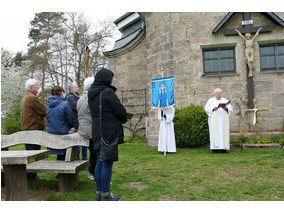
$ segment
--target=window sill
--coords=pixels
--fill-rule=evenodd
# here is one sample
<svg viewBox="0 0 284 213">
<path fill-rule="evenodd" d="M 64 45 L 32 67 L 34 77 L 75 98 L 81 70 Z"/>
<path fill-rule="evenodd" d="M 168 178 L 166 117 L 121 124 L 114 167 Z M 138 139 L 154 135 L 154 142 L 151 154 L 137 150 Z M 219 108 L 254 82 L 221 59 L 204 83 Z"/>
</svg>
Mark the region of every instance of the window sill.
<svg viewBox="0 0 284 213">
<path fill-rule="evenodd" d="M 227 77 L 238 76 L 241 74 L 237 73 L 231 73 L 229 74 L 202 74 L 201 77 Z"/>
<path fill-rule="evenodd" d="M 284 69 L 280 69 L 282 70 L 265 70 L 257 72 L 255 73 L 258 74 L 269 74 L 282 73 L 280 74 L 284 73 Z"/>
</svg>

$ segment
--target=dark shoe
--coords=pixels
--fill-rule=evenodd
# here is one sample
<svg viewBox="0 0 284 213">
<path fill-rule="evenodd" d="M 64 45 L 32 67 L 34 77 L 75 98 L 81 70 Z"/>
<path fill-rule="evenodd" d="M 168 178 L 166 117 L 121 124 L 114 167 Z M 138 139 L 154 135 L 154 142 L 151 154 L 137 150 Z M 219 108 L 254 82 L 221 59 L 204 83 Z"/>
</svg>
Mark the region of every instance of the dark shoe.
<svg viewBox="0 0 284 213">
<path fill-rule="evenodd" d="M 120 199 L 120 197 L 112 194 L 113 193 L 108 192 L 110 193 L 102 193 L 101 196 L 101 201 L 119 201 Z"/>
<path fill-rule="evenodd" d="M 101 192 L 96 191 L 96 201 L 101 201 Z"/>
</svg>

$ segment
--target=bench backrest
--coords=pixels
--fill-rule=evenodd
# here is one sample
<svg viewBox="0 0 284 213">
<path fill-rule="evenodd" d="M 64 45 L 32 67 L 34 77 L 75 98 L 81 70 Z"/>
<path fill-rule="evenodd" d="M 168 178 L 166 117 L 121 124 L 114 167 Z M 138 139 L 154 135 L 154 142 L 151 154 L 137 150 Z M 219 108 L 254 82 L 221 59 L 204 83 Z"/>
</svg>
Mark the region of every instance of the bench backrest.
<svg viewBox="0 0 284 213">
<path fill-rule="evenodd" d="M 38 130 L 30 130 L 28 131 L 22 131 L 14 133 L 10 135 L 1 135 L 1 149 L 6 148 L 8 148 L 16 145 L 25 144 L 32 144 L 44 146 L 55 149 L 67 149 L 65 161 L 70 161 L 76 159 L 76 154 L 77 146 L 89 146 L 89 140 L 81 136 L 77 133 L 70 134 L 64 135 L 57 135 Z"/>
</svg>

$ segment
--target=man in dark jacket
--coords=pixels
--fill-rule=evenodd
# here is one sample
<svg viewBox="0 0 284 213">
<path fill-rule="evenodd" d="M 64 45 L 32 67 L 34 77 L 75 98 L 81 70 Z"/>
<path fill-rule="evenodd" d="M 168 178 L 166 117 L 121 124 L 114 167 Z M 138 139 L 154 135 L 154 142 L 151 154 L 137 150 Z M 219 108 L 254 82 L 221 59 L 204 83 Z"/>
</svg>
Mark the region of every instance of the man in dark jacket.
<svg viewBox="0 0 284 213">
<path fill-rule="evenodd" d="M 110 193 L 110 184 L 112 172 L 112 166 L 113 162 L 100 161 L 99 159 L 100 145 L 101 147 L 100 135 L 99 108 L 99 95 L 102 91 L 102 120 L 101 127 L 102 135 L 109 141 L 110 141 L 118 137 L 120 145 L 124 141 L 124 137 L 122 123 L 127 123 L 127 116 L 126 111 L 124 107 L 120 102 L 116 94 L 115 95 L 116 88 L 111 85 L 113 76 L 114 76 L 113 72 L 107 69 L 103 68 L 95 75 L 95 80 L 91 87 L 88 91 L 88 101 L 91 114 L 92 118 L 92 137 L 94 148 L 97 152 L 97 162 L 95 172 L 95 177 L 97 189 L 97 196 L 96 200 L 100 200 L 104 201 L 111 200 L 120 200 L 119 196 L 115 196 Z"/>
<path fill-rule="evenodd" d="M 25 84 L 25 89 L 28 91 L 22 100 L 21 105 L 21 118 L 22 122 L 21 129 L 22 131 L 31 130 L 44 130 L 45 127 L 44 118 L 46 114 L 46 109 L 44 105 L 40 101 L 36 95 L 38 93 L 39 87 L 38 81 L 35 79 L 28 79 Z M 25 143 L 26 150 L 41 150 L 41 145 L 26 144 Z M 40 179 L 37 175 L 36 173 L 27 173 L 27 178 L 28 180 L 37 179 L 35 178 Z"/>
<path fill-rule="evenodd" d="M 78 95 L 80 90 L 80 89 L 76 82 L 72 82 L 69 86 L 69 93 L 66 95 L 65 100 L 68 101 L 74 114 L 75 120 L 75 127 L 78 131 L 78 126 L 79 126 L 78 122 L 78 118 L 76 106 L 79 99 Z"/>
<path fill-rule="evenodd" d="M 79 94 L 80 89 L 76 82 L 72 82 L 69 86 L 69 93 L 66 95 L 65 100 L 67 100 L 69 103 L 71 107 L 74 114 L 75 121 L 75 125 L 74 126 L 77 131 L 79 127 L 78 116 L 77 108 L 76 108 L 78 100 L 79 100 L 78 94 Z M 82 156 L 82 160 L 87 160 L 87 147 L 82 147 Z M 78 147 L 78 160 L 80 160 L 80 152 L 81 148 L 79 145 Z"/>
</svg>

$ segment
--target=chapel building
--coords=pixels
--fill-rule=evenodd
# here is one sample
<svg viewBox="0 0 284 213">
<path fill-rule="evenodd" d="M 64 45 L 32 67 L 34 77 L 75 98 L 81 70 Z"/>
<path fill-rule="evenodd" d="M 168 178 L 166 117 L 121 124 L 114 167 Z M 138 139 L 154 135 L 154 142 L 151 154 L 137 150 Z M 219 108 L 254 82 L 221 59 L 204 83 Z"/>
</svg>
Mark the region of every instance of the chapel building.
<svg viewBox="0 0 284 213">
<path fill-rule="evenodd" d="M 124 126 L 126 136 L 133 134 L 143 135 L 147 136 L 147 144 L 151 146 L 157 146 L 159 132 L 159 122 L 157 116 L 157 110 L 151 108 L 151 87 L 150 80 L 157 77 L 175 75 L 175 108 L 182 108 L 192 104 L 204 106 L 209 98 L 213 97 L 213 91 L 216 87 L 223 89 L 223 97 L 230 99 L 235 111 L 230 118 L 230 130 L 231 136 L 238 136 L 240 130 L 254 133 L 253 118 L 253 113 L 245 113 L 244 109 L 253 108 L 252 101 L 255 97 L 259 108 L 269 108 L 269 111 L 259 112 L 259 119 L 262 135 L 267 136 L 274 134 L 282 134 L 284 125 L 284 13 L 260 12 L 245 13 L 199 12 L 128 12 L 114 22 L 122 34 L 121 38 L 115 42 L 113 49 L 104 53 L 109 59 L 109 68 L 115 73 L 113 83 L 118 89 L 117 94 L 129 112 L 135 113 L 133 120 Z M 254 41 L 253 52 L 254 56 L 253 63 L 253 78 L 248 78 L 248 68 L 246 63 L 244 39 L 240 37 L 233 29 L 238 29 L 243 35 L 249 31 L 253 37 L 260 26 L 262 29 Z"/>
</svg>

